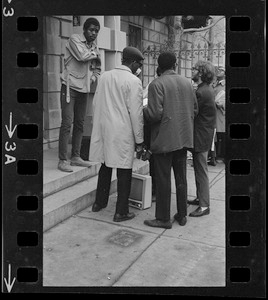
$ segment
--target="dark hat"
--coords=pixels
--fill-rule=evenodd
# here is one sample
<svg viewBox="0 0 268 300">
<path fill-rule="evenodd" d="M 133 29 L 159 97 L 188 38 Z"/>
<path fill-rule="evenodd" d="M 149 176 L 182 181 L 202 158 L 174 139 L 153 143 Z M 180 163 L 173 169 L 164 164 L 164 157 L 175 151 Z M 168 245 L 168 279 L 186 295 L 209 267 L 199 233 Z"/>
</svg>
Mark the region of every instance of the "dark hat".
<svg viewBox="0 0 268 300">
<path fill-rule="evenodd" d="M 138 49 L 134 47 L 128 46 L 123 49 L 123 59 L 129 59 L 138 60 L 136 61 L 144 60 L 144 58 L 142 54 Z"/>
<path fill-rule="evenodd" d="M 160 54 L 158 58 L 158 64 L 161 69 L 166 70 L 173 67 L 176 62 L 176 57 L 174 53 L 172 52 L 164 52 Z"/>
</svg>

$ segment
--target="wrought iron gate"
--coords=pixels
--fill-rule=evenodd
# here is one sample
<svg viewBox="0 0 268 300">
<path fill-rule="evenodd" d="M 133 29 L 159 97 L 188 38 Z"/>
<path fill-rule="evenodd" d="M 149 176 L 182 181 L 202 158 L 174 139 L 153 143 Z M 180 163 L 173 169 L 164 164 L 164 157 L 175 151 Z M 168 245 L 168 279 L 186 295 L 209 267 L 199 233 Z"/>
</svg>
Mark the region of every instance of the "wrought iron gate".
<svg viewBox="0 0 268 300">
<path fill-rule="evenodd" d="M 223 43 L 219 43 L 215 45 L 214 44 L 214 48 L 210 47 L 206 44 L 205 43 L 203 47 L 199 44 L 196 45 L 194 44 L 191 45 L 190 49 L 182 50 L 178 51 L 178 55 L 179 73 L 180 74 L 188 78 L 191 78 L 192 68 L 195 63 L 199 60 L 211 61 L 213 63 L 215 67 L 224 66 L 225 66 L 225 46 Z"/>
<path fill-rule="evenodd" d="M 187 49 L 182 49 L 174 51 L 177 57 L 177 73 L 190 79 L 192 75 L 192 68 L 195 63 L 199 60 L 208 60 L 212 62 L 216 67 L 221 66 L 225 66 L 225 44 L 219 43 L 210 48 L 206 43 L 203 45 L 197 44 L 193 44 Z M 162 47 L 158 45 L 152 44 L 146 48 L 143 52 L 145 59 L 143 68 L 143 82 L 145 86 L 154 79 L 157 66 L 157 60 L 160 53 L 164 51 Z"/>
</svg>

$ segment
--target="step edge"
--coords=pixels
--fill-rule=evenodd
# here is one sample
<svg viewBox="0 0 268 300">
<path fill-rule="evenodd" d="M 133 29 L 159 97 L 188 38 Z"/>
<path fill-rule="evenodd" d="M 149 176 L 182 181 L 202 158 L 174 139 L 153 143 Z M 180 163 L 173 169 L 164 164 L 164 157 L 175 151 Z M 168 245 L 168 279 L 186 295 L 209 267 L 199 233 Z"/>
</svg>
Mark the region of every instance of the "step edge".
<svg viewBox="0 0 268 300">
<path fill-rule="evenodd" d="M 77 198 L 78 198 L 95 190 L 96 190 L 97 178 L 99 176 L 94 176 L 73 185 L 57 192 L 48 196 L 48 197 L 44 198 L 43 205 L 43 215 L 44 215 L 51 210 L 47 210 L 46 205 L 48 205 L 48 201 L 54 201 L 55 207 L 54 205 L 54 209 L 55 209 L 71 202 Z M 75 193 L 76 198 L 69 200 L 65 200 L 69 194 L 73 195 Z M 87 185 L 89 187 L 86 189 Z"/>
<path fill-rule="evenodd" d="M 94 200 L 94 196 L 96 192 L 96 189 L 82 195 L 77 198 L 72 200 L 57 208 L 49 212 L 43 216 L 43 232 L 45 232 L 61 223 L 69 218 L 93 204 Z M 75 210 L 71 213 L 61 213 L 69 206 L 74 206 L 76 202 L 77 204 L 78 202 L 82 202 L 84 201 L 87 203 L 83 205 L 79 209 Z M 116 192 L 117 188 L 116 179 L 112 181 L 111 182 L 110 195 Z M 49 220 L 50 216 L 51 217 L 56 214 L 54 218 L 54 222 Z"/>
<path fill-rule="evenodd" d="M 89 168 L 84 168 L 80 171 L 78 171 L 69 175 L 70 177 L 69 181 L 65 184 L 64 182 L 68 176 L 68 175 L 46 183 L 43 186 L 43 198 L 45 198 L 67 188 L 71 187 L 76 184 L 80 183 L 80 182 L 96 176 L 99 172 L 100 164 L 95 164 L 94 167 L 95 170 L 87 172 L 85 171 Z M 57 187 L 51 191 L 48 191 L 48 186 L 50 185 L 56 185 Z M 76 175 L 77 176 L 79 177 L 77 179 Z"/>
<path fill-rule="evenodd" d="M 96 190 L 97 188 L 98 175 L 95 175 L 74 185 L 59 191 L 43 199 L 43 215 L 73 201 L 75 199 L 71 200 L 66 200 L 62 199 L 65 198 L 69 193 L 72 194 L 77 190 L 76 195 L 79 197 L 89 193 Z M 54 201 L 56 206 L 55 205 L 53 209 L 48 209 L 46 206 L 48 202 L 46 201 Z M 117 181 L 115 169 L 112 174 L 111 184 L 115 181 Z M 88 187 L 87 191 L 85 192 L 85 187 Z"/>
</svg>

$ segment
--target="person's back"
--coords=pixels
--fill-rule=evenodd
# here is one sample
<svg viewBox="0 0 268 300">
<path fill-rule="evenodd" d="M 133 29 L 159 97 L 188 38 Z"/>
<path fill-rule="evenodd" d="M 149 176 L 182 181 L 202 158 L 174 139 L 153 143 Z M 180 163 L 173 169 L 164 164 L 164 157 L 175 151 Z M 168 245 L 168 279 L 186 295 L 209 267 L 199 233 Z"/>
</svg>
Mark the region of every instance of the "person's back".
<svg viewBox="0 0 268 300">
<path fill-rule="evenodd" d="M 130 112 L 132 103 L 130 103 L 131 99 L 131 89 L 133 93 L 134 84 L 136 83 L 136 86 L 141 88 L 141 84 L 139 79 L 134 75 L 126 70 L 122 69 L 122 65 L 120 68 L 116 68 L 110 71 L 104 72 L 99 83 L 99 88 L 96 93 L 96 98 L 93 100 L 100 102 L 98 108 L 101 112 L 102 117 L 100 121 L 107 126 L 112 126 L 109 128 L 114 128 L 114 133 L 120 136 L 121 132 L 129 129 L 129 133 L 132 133 L 132 129 L 131 126 L 126 127 L 125 124 L 131 125 L 131 121 L 129 113 Z M 97 97 L 99 91 L 104 97 Z"/>
<path fill-rule="evenodd" d="M 162 52 L 158 58 L 158 64 L 161 70 L 161 76 L 153 81 L 149 86 L 148 95 L 148 106 L 144 108 L 144 115 L 145 119 L 151 126 L 151 143 L 150 148 L 153 154 L 155 171 L 156 205 L 155 220 L 145 220 L 144 224 L 148 226 L 169 229 L 173 226 L 170 219 L 171 187 L 171 169 L 173 169 L 176 188 L 177 213 L 174 215 L 174 219 L 178 221 L 179 225 L 184 226 L 187 221 L 187 182 L 186 169 L 187 149 L 193 148 L 193 126 L 195 110 L 197 109 L 196 102 L 196 98 L 190 82 L 183 78 L 175 72 L 176 58 L 175 54 L 171 52 Z"/>
<path fill-rule="evenodd" d="M 133 75 L 142 66 L 144 58 L 142 54 L 137 48 L 131 47 L 127 47 L 123 49 L 122 60 L 122 65 L 110 71 L 105 72 L 101 77 L 93 100 L 93 128 L 92 132 L 89 157 L 92 161 L 101 163 L 98 178 L 97 188 L 95 201 L 92 207 L 92 212 L 97 212 L 106 207 L 108 203 L 112 174 L 112 169 L 116 167 L 117 185 L 117 201 L 113 221 L 118 222 L 129 220 L 135 217 L 135 213 L 129 212 L 129 196 L 131 188 L 132 170 L 134 158 L 134 150 L 142 154 L 144 137 L 143 134 L 142 87 L 140 79 Z"/>
<path fill-rule="evenodd" d="M 105 162 L 106 166 L 112 168 L 132 168 L 135 148 L 135 143 L 139 143 L 143 142 L 142 87 L 140 79 L 135 76 L 127 66 L 122 65 L 114 69 L 103 73 L 100 78 L 98 86 L 93 101 L 93 128 L 91 140 L 90 161 L 96 161 Z M 100 136 L 102 137 L 100 141 Z"/>
<path fill-rule="evenodd" d="M 196 99 L 190 82 L 185 78 L 175 73 L 175 70 L 167 70 L 158 78 L 153 81 L 149 87 L 149 99 L 148 112 L 151 118 L 151 123 L 153 123 L 152 129 L 151 150 L 156 153 L 161 153 L 173 151 L 184 148 L 193 148 L 193 127 L 194 111 Z"/>
</svg>

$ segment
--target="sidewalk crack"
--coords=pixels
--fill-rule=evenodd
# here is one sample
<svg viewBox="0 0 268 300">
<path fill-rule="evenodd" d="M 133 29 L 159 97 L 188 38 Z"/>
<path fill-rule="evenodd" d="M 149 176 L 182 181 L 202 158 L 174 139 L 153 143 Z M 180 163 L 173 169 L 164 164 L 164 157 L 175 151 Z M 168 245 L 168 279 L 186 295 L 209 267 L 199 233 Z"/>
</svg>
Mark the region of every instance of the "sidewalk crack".
<svg viewBox="0 0 268 300">
<path fill-rule="evenodd" d="M 128 267 L 115 279 L 112 285 L 112 286 L 118 282 L 123 276 L 137 261 L 143 254 L 146 251 L 151 247 L 151 245 L 161 237 L 167 229 L 165 230 L 156 236 L 156 238 L 144 249 Z"/>
</svg>

